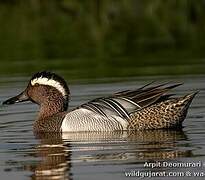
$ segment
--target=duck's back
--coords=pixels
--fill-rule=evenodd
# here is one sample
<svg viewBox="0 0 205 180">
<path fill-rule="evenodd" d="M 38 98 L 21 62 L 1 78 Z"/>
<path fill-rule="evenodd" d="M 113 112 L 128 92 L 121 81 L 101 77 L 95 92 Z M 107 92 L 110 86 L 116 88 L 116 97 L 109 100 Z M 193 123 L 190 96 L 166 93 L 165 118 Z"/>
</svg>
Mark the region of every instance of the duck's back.
<svg viewBox="0 0 205 180">
<path fill-rule="evenodd" d="M 175 87 L 181 84 L 174 84 L 174 85 L 162 88 L 163 85 L 148 87 L 145 86 L 136 90 L 132 91 L 123 91 L 107 97 L 98 98 L 88 102 L 67 113 L 62 122 L 61 131 L 64 132 L 89 131 L 104 131 L 127 130 L 135 130 L 152 129 L 169 128 L 176 127 L 180 126 L 186 116 L 188 108 L 193 98 L 196 93 L 191 94 L 183 97 L 177 98 L 171 98 L 170 99 L 171 95 L 165 93 Z"/>
</svg>

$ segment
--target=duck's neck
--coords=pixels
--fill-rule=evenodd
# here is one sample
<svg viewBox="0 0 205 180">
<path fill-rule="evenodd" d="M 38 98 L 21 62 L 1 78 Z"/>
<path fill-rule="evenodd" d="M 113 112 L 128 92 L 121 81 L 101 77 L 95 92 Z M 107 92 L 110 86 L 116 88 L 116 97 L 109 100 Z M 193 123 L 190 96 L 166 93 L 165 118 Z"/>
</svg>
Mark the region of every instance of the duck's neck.
<svg viewBox="0 0 205 180">
<path fill-rule="evenodd" d="M 58 99 L 58 101 L 52 100 L 54 101 L 47 101 L 41 104 L 40 107 L 40 111 L 38 115 L 38 119 L 47 119 L 47 118 L 52 116 L 56 114 L 67 110 L 67 105 L 68 107 L 67 103 L 64 102 L 64 99 Z"/>
</svg>

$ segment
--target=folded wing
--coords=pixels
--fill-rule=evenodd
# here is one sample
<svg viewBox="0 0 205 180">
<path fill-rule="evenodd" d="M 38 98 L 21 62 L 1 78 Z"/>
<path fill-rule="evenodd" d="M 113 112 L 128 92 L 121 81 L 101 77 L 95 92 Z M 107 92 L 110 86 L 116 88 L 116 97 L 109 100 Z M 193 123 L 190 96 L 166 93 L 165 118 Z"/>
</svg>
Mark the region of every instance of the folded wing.
<svg viewBox="0 0 205 180">
<path fill-rule="evenodd" d="M 118 116 L 124 119 L 128 119 L 131 112 L 139 110 L 143 108 L 162 101 L 169 99 L 173 94 L 167 94 L 168 91 L 182 84 L 179 83 L 177 84 L 170 85 L 164 84 L 162 84 L 154 86 L 150 86 L 150 84 L 148 84 L 138 89 L 134 90 L 129 90 L 118 92 L 112 95 L 111 96 L 98 98 L 88 102 L 78 107 L 79 108 L 84 108 L 106 117 L 113 116 Z"/>
</svg>

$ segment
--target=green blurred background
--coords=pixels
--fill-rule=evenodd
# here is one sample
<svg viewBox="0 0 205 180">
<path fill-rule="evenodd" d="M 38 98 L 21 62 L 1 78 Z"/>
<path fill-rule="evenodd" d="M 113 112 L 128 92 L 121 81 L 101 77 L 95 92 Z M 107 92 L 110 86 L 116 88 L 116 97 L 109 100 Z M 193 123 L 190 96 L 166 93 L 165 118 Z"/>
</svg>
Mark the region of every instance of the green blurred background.
<svg viewBox="0 0 205 180">
<path fill-rule="evenodd" d="M 71 79 L 114 77 L 119 77 L 155 75 L 196 74 L 205 74 L 205 0 L 0 0 L 0 72 L 2 75 L 29 75 L 40 70 L 50 70 L 63 73 Z"/>
</svg>

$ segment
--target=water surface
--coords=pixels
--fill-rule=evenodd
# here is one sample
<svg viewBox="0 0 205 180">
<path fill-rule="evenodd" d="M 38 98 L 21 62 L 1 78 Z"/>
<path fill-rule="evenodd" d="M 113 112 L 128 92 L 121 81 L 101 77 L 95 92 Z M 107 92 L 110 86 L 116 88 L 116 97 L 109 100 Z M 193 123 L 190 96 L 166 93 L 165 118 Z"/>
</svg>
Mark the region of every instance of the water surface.
<svg viewBox="0 0 205 180">
<path fill-rule="evenodd" d="M 183 172 L 185 177 L 176 177 L 180 179 L 187 179 L 187 171 L 191 172 L 190 179 L 194 177 L 194 172 L 205 172 L 203 165 L 199 168 L 189 167 L 190 168 L 163 167 L 153 168 L 144 166 L 146 162 L 191 162 L 200 162 L 205 163 L 205 113 L 204 109 L 205 99 L 205 76 L 188 76 L 172 77 L 163 76 L 152 78 L 146 77 L 126 79 L 112 79 L 96 80 L 97 83 L 93 84 L 85 82 L 71 84 L 70 87 L 72 95 L 70 105 L 71 108 L 96 97 L 106 95 L 116 91 L 128 89 L 134 89 L 154 80 L 161 82 L 173 81 L 176 82 L 184 82 L 184 85 L 172 91 L 178 95 L 182 95 L 196 90 L 200 90 L 190 107 L 186 120 L 184 121 L 182 130 L 163 130 L 136 132 L 82 133 L 48 134 L 34 134 L 32 130 L 32 125 L 38 110 L 38 106 L 31 103 L 25 103 L 8 106 L 0 106 L 0 179 L 79 179 L 127 179 L 129 175 L 135 175 L 130 179 L 137 179 L 136 174 L 138 170 L 140 173 L 147 172 L 173 172 L 178 176 L 175 172 Z M 10 78 L 0 78 L 0 102 L 20 92 L 25 87 L 27 82 L 30 77 L 18 77 Z M 177 179 L 170 176 L 162 179 Z"/>
</svg>

